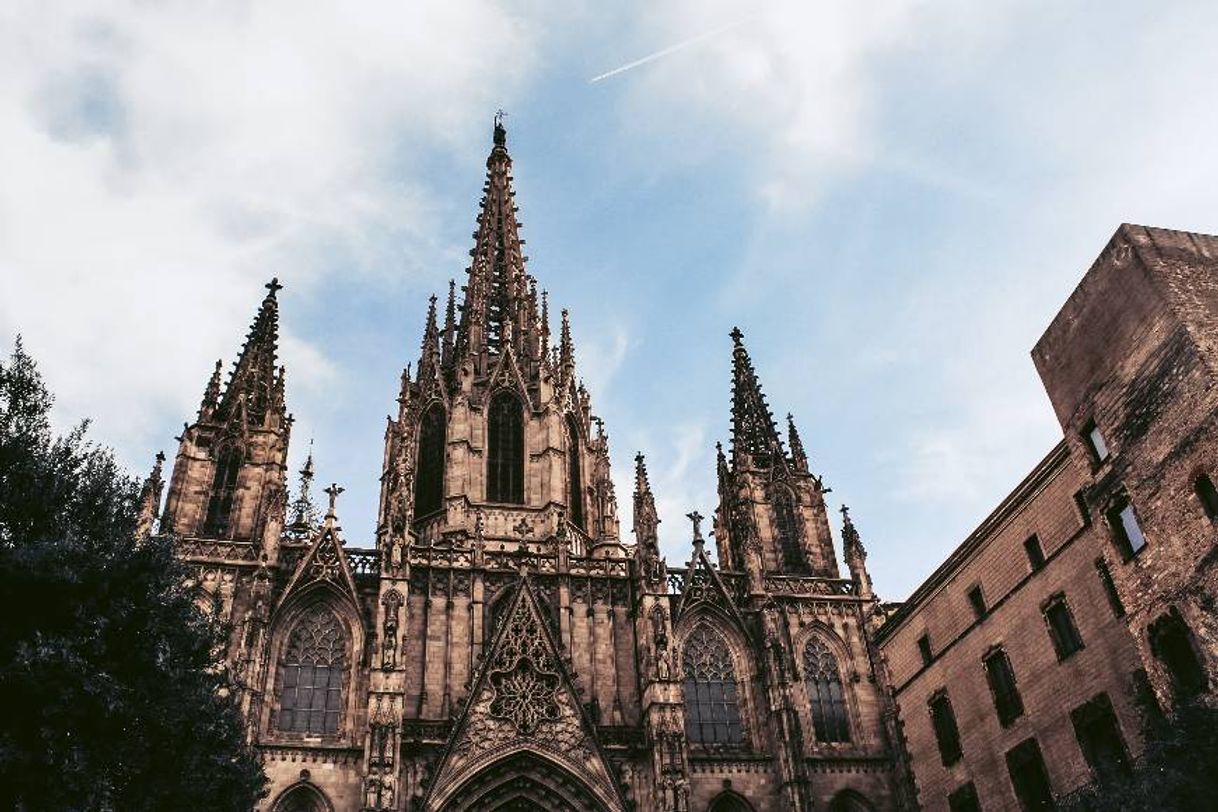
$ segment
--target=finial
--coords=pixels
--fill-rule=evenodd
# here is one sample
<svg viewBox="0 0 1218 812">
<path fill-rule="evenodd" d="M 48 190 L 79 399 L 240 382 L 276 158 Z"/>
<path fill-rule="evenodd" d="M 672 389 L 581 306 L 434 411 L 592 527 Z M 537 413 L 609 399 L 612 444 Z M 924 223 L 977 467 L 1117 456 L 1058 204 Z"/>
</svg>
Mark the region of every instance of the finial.
<svg viewBox="0 0 1218 812">
<path fill-rule="evenodd" d="M 327 519 L 336 517 L 336 505 L 338 497 L 345 489 L 333 483 L 323 491 L 329 496 L 329 506 L 327 515 Z"/>
<path fill-rule="evenodd" d="M 277 291 L 283 289 L 283 285 L 279 283 L 277 277 L 273 277 L 271 281 L 264 286 L 270 291 L 269 295 L 272 296 L 276 295 Z"/>
<path fill-rule="evenodd" d="M 729 335 L 732 339 L 734 344 L 737 346 L 742 346 L 743 332 L 737 327 L 733 327 Z"/>
<path fill-rule="evenodd" d="M 696 510 L 689 513 L 685 516 L 691 520 L 693 527 L 693 541 L 696 543 L 703 541 L 700 524 L 705 518 Z"/>
<path fill-rule="evenodd" d="M 506 130 L 504 124 L 504 120 L 507 115 L 503 109 L 498 109 L 494 117 L 494 144 L 501 147 L 506 145 Z"/>
<path fill-rule="evenodd" d="M 849 513 L 849 509 L 847 505 L 843 504 L 840 509 L 843 516 L 844 522 L 849 523 L 851 522 Z"/>
</svg>

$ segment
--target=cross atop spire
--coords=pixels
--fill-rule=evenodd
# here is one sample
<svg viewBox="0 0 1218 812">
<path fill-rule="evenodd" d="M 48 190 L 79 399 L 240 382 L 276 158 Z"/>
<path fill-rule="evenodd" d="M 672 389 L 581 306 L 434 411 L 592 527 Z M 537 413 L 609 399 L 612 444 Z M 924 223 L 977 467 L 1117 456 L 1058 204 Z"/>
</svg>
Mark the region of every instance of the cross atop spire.
<svg viewBox="0 0 1218 812">
<path fill-rule="evenodd" d="M 781 458 L 782 448 L 773 417 L 766 402 L 749 356 L 743 344 L 743 335 L 739 328 L 733 328 L 730 334 L 733 341 L 732 432 L 732 452 L 734 464 L 741 464 L 742 455 L 749 455 L 752 466 L 767 467 Z"/>
</svg>

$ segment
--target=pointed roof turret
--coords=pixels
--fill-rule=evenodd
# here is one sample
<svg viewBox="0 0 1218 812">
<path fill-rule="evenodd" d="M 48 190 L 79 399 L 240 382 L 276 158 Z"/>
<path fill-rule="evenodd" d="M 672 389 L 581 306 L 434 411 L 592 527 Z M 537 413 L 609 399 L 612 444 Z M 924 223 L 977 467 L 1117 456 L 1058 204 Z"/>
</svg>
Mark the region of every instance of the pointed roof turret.
<svg viewBox="0 0 1218 812">
<path fill-rule="evenodd" d="M 848 506 L 842 505 L 841 510 L 843 517 L 842 535 L 844 559 L 853 579 L 856 583 L 860 596 L 869 598 L 873 595 L 871 581 L 865 565 L 867 554 L 861 538 L 850 517 Z"/>
<path fill-rule="evenodd" d="M 563 381 L 570 381 L 575 365 L 573 341 L 571 335 L 568 310 L 564 307 L 561 312 L 561 323 L 559 357 L 559 364 Z"/>
<path fill-rule="evenodd" d="M 743 334 L 737 327 L 730 332 L 733 343 L 732 430 L 732 447 L 733 465 L 741 465 L 742 455 L 749 455 L 752 466 L 767 467 L 782 457 L 782 448 L 773 417 L 766 402 L 750 358 L 743 344 Z"/>
<path fill-rule="evenodd" d="M 199 419 L 204 420 L 210 417 L 219 403 L 221 388 L 223 360 L 217 359 L 213 373 L 206 387 L 199 411 Z"/>
<path fill-rule="evenodd" d="M 140 505 L 137 521 L 135 536 L 138 541 L 146 540 L 152 533 L 161 500 L 164 484 L 162 473 L 165 456 L 164 452 L 158 452 L 155 457 L 154 465 L 149 475 L 144 481 L 141 488 Z"/>
<path fill-rule="evenodd" d="M 808 463 L 807 457 L 792 414 L 788 412 L 787 416 L 788 430 L 788 444 L 790 449 L 792 462 L 797 471 L 807 471 Z"/>
<path fill-rule="evenodd" d="M 276 278 L 266 285 L 268 291 L 256 315 L 217 410 L 222 419 L 229 419 L 243 411 L 249 424 L 262 424 L 270 414 L 282 406 L 276 402 L 276 390 L 280 375 L 277 365 L 278 317 L 277 291 L 283 287 Z"/>
<path fill-rule="evenodd" d="M 633 506 L 633 527 L 637 542 L 644 545 L 655 545 L 657 541 L 659 519 L 657 514 L 654 498 L 649 481 L 644 454 L 638 453 L 635 458 L 636 464 L 635 486 Z"/>
<path fill-rule="evenodd" d="M 445 322 L 442 337 L 442 362 L 446 366 L 451 362 L 456 338 L 456 320 L 455 315 L 456 309 L 455 280 L 450 279 L 445 311 Z"/>
<path fill-rule="evenodd" d="M 437 297 L 433 294 L 429 300 L 429 305 L 421 347 L 421 353 L 419 362 L 418 373 L 420 380 L 432 373 L 440 358 L 440 338 L 437 323 Z"/>
<path fill-rule="evenodd" d="M 510 343 L 519 355 L 522 348 L 535 346 L 538 318 L 535 297 L 530 296 L 530 278 L 525 269 L 526 257 L 521 253 L 525 240 L 520 238 L 511 173 L 512 162 L 506 148 L 506 134 L 501 115 L 497 115 L 494 129 L 494 145 L 487 160 L 487 172 L 471 257 L 456 344 L 458 356 L 501 353 Z"/>
<path fill-rule="evenodd" d="M 315 473 L 313 454 L 313 443 L 310 439 L 309 451 L 305 464 L 299 472 L 300 483 L 298 495 L 292 505 L 292 522 L 286 529 L 295 536 L 309 536 L 317 527 L 317 510 L 312 500 L 311 488 Z"/>
</svg>

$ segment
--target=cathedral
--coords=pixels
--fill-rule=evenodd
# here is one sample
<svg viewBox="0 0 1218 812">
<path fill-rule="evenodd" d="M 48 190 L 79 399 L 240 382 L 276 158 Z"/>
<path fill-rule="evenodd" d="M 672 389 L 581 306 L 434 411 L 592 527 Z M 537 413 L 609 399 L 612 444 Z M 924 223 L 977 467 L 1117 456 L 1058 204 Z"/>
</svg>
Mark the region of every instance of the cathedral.
<svg viewBox="0 0 1218 812">
<path fill-rule="evenodd" d="M 418 361 L 402 374 L 396 412 L 386 426 L 376 538 L 347 540 L 340 529 L 341 487 L 330 486 L 316 509 L 311 457 L 289 497 L 288 451 L 291 427 L 277 345 L 278 281 L 272 280 L 230 375 L 217 362 L 195 419 L 183 428 L 162 511 L 160 463 L 145 485 L 144 527 L 170 536 L 194 573 L 199 607 L 232 625 L 226 660 L 238 686 L 249 739 L 260 752 L 269 780 L 264 812 L 353 812 L 371 810 L 559 810 L 711 812 L 899 809 L 908 806 L 894 710 L 874 638 L 882 612 L 867 575 L 865 549 L 844 508 L 841 527 L 845 574 L 838 563 L 821 478 L 811 469 L 793 420 L 780 435 L 739 330 L 732 331 L 731 438 L 717 454 L 718 503 L 705 531 L 700 514 L 664 518 L 689 532 L 689 562 L 673 567 L 659 554 L 656 507 L 643 455 L 635 456 L 632 529 L 622 533 L 606 431 L 579 379 L 566 310 L 553 336 L 548 302 L 522 256 L 506 131 L 496 122 L 465 285 L 451 285 L 442 313 L 432 297 Z"/>
</svg>

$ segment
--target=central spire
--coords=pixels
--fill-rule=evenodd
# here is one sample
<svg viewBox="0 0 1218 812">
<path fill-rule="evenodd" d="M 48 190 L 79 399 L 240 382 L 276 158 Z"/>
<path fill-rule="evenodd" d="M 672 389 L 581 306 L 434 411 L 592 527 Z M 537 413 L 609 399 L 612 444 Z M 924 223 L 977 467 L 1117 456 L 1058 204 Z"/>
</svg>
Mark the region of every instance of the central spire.
<svg viewBox="0 0 1218 812">
<path fill-rule="evenodd" d="M 506 132 L 501 111 L 495 118 L 493 147 L 487 160 L 487 170 L 474 239 L 457 340 L 457 359 L 473 356 L 484 371 L 486 358 L 512 350 L 523 365 L 540 360 L 541 328 L 535 282 L 525 269 L 527 258 L 523 254 L 511 175 L 512 161 L 506 147 Z"/>
<path fill-rule="evenodd" d="M 766 467 L 782 459 L 783 451 L 776 427 L 748 353 L 743 344 L 743 333 L 736 327 L 730 333 L 733 342 L 732 445 L 733 464 L 738 467 L 742 462 L 742 455 L 747 455 L 751 459 L 744 465 L 754 467 Z"/>
</svg>

